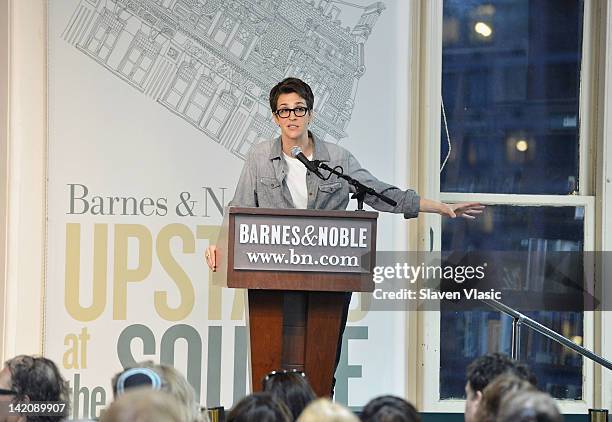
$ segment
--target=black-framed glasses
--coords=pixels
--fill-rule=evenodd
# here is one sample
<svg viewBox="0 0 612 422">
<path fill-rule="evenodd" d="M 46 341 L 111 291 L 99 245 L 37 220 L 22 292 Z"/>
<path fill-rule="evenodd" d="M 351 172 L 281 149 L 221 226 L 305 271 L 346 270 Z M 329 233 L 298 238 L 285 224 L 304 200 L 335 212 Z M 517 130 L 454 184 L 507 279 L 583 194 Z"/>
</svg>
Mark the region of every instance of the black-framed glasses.
<svg viewBox="0 0 612 422">
<path fill-rule="evenodd" d="M 19 393 L 17 392 L 12 390 L 2 389 L 0 387 L 0 395 L 16 395 Z"/>
<path fill-rule="evenodd" d="M 292 109 L 286 108 L 277 109 L 274 113 L 276 115 L 281 118 L 288 118 L 290 115 L 292 111 L 296 117 L 302 117 L 306 115 L 309 110 L 307 107 L 297 107 Z"/>
</svg>

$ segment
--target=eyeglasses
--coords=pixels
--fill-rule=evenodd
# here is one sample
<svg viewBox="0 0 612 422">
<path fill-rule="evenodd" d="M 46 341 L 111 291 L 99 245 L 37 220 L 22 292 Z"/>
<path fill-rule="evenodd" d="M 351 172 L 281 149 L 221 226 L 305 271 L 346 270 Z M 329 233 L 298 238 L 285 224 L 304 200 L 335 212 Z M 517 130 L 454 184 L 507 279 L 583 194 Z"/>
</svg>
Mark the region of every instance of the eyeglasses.
<svg viewBox="0 0 612 422">
<path fill-rule="evenodd" d="M 4 389 L 0 389 L 0 395 L 17 395 L 18 393 L 16 391 Z"/>
<path fill-rule="evenodd" d="M 306 115 L 309 110 L 307 107 L 297 107 L 292 109 L 284 108 L 279 109 L 274 112 L 275 115 L 281 118 L 288 118 L 290 115 L 292 111 L 296 117 L 302 117 Z"/>
</svg>

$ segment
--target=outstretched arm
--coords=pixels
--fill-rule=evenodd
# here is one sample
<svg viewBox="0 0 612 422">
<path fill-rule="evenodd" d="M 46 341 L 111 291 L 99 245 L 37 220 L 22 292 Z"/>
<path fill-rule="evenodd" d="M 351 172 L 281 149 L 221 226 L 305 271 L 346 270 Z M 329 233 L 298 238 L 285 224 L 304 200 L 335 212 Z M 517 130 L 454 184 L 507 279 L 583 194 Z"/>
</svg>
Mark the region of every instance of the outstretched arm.
<svg viewBox="0 0 612 422">
<path fill-rule="evenodd" d="M 477 215 L 482 214 L 485 206 L 479 203 L 462 203 L 448 204 L 424 198 L 420 198 L 420 212 L 435 213 L 452 218 L 461 217 L 468 219 L 475 219 Z"/>
<path fill-rule="evenodd" d="M 387 212 L 403 213 L 406 218 L 416 218 L 420 212 L 431 213 L 435 213 L 452 218 L 459 217 L 470 219 L 474 219 L 477 215 L 482 213 L 485 207 L 479 203 L 464 203 L 448 204 L 426 198 L 422 198 L 414 191 L 410 189 L 402 190 L 396 187 L 380 181 L 360 165 L 358 161 L 352 154 L 348 153 L 348 163 L 349 175 L 360 181 L 364 184 L 373 188 L 378 192 L 390 197 L 397 202 L 397 206 L 393 207 L 375 197 L 366 194 L 365 202 L 376 210 Z"/>
</svg>

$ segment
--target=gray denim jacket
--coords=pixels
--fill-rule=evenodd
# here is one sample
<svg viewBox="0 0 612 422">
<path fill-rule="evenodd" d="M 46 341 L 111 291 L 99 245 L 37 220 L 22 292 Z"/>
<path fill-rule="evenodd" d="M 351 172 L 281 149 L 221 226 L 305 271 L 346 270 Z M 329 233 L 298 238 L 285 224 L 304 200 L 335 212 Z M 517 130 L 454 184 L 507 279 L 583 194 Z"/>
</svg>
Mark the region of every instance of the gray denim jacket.
<svg viewBox="0 0 612 422">
<path fill-rule="evenodd" d="M 288 171 L 288 165 L 282 157 L 281 137 L 256 144 L 249 152 L 230 206 L 273 208 L 295 208 L 285 179 Z M 373 208 L 380 211 L 404 214 L 405 218 L 415 218 L 419 212 L 419 195 L 413 190 L 403 190 L 380 181 L 363 168 L 352 154 L 340 146 L 319 140 L 313 134 L 314 148 L 313 160 L 326 161 L 330 167 L 341 166 L 346 174 L 353 178 L 396 201 L 397 205 L 393 207 L 371 195 L 366 195 L 365 202 Z M 332 175 L 329 180 L 325 181 L 308 171 L 306 176 L 308 197 L 307 209 L 345 210 L 349 201 L 349 194 L 354 192 L 354 188 L 344 180 Z"/>
</svg>

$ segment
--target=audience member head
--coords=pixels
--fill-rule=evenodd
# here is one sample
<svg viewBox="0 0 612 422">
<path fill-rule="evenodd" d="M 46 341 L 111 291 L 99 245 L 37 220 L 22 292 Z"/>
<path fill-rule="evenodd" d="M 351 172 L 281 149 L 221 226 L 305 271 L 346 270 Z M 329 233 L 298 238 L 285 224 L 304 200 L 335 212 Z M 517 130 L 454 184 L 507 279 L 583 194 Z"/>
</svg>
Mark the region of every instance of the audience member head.
<svg viewBox="0 0 612 422">
<path fill-rule="evenodd" d="M 228 422 L 289 422 L 293 421 L 290 411 L 284 403 L 275 397 L 268 393 L 255 393 L 245 397 L 236 404 L 229 413 L 226 420 Z"/>
<path fill-rule="evenodd" d="M 62 401 L 66 403 L 63 414 L 58 416 L 28 416 L 27 421 L 52 421 L 61 420 L 68 416 L 69 411 L 68 404 L 68 385 L 62 376 L 54 362 L 46 358 L 26 355 L 20 355 L 7 361 L 0 374 L 0 401 L 31 402 L 35 401 L 42 402 L 57 402 Z"/>
<path fill-rule="evenodd" d="M 303 372 L 287 371 L 273 371 L 265 377 L 262 383 L 263 391 L 269 393 L 283 402 L 287 406 L 291 413 L 294 420 L 298 417 L 307 405 L 316 398 L 316 396 Z"/>
<path fill-rule="evenodd" d="M 420 422 L 420 417 L 414 406 L 402 398 L 389 395 L 373 398 L 362 410 L 361 419 L 364 422 Z"/>
<path fill-rule="evenodd" d="M 133 388 L 119 396 L 108 408 L 102 415 L 101 422 L 190 422 L 186 409 L 182 405 L 177 398 L 167 393 L 161 391 L 157 391 L 144 387 Z"/>
<path fill-rule="evenodd" d="M 466 422 L 474 422 L 475 415 L 483 395 L 483 391 L 490 382 L 503 373 L 509 372 L 520 378 L 528 381 L 535 385 L 536 380 L 527 367 L 510 359 L 508 356 L 498 353 L 483 355 L 470 363 L 467 369 L 467 381 L 465 387 L 466 394 L 465 413 L 465 418 Z"/>
<path fill-rule="evenodd" d="M 115 375 L 112 380 L 113 392 L 116 398 L 120 396 L 131 389 L 141 387 L 146 387 L 165 392 L 176 398 L 186 410 L 189 421 L 201 421 L 206 418 L 200 413 L 200 407 L 195 396 L 195 392 L 193 388 L 182 374 L 171 366 L 154 364 L 151 360 L 138 363 L 134 368 L 129 368 Z"/>
<path fill-rule="evenodd" d="M 550 395 L 537 391 L 520 391 L 504 398 L 500 405 L 497 421 L 502 422 L 562 422 L 563 419 L 555 402 Z"/>
<path fill-rule="evenodd" d="M 507 397 L 517 392 L 523 391 L 532 392 L 538 391 L 531 383 L 516 376 L 511 373 L 504 373 L 496 378 L 484 389 L 481 401 L 476 412 L 476 420 L 480 422 L 495 422 L 498 418 L 498 414 L 501 402 Z"/>
<path fill-rule="evenodd" d="M 310 403 L 304 410 L 297 420 L 297 422 L 359 422 L 359 420 L 351 411 L 339 404 L 333 402 L 326 398 L 320 398 Z"/>
</svg>

